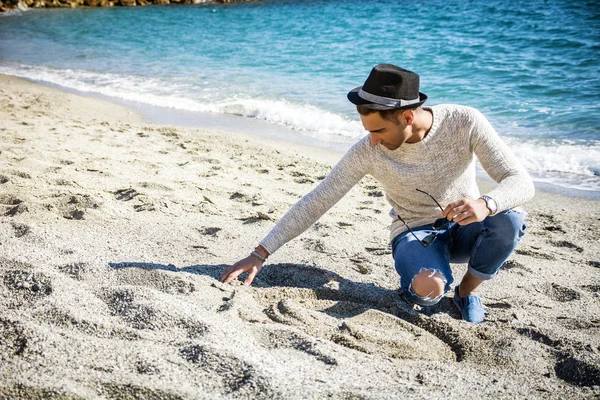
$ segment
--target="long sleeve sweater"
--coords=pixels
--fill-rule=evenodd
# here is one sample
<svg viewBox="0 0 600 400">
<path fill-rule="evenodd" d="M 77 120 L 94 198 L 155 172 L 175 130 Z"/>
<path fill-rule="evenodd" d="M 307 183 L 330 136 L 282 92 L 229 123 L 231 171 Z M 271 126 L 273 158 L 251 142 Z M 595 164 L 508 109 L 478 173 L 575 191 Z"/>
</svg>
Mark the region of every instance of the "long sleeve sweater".
<svg viewBox="0 0 600 400">
<path fill-rule="evenodd" d="M 526 171 L 483 115 L 474 108 L 455 105 L 439 105 L 428 108 L 433 114 L 433 122 L 429 132 L 422 141 L 415 143 L 404 143 L 394 151 L 380 144 L 371 146 L 369 135 L 357 142 L 332 169 L 320 184 L 296 203 L 279 221 L 260 243 L 272 254 L 284 244 L 301 234 L 313 224 L 367 174 L 373 176 L 381 185 L 391 206 L 390 240 L 407 229 L 396 216 L 400 215 L 412 228 L 434 222 L 440 215 L 440 210 L 430 197 L 415 190 L 420 189 L 432 195 L 443 206 L 462 198 L 480 198 L 480 193 L 476 181 L 475 156 L 485 171 L 498 184 L 487 194 L 497 202 L 498 212 L 515 207 L 532 198 L 534 194 L 533 182 Z"/>
</svg>

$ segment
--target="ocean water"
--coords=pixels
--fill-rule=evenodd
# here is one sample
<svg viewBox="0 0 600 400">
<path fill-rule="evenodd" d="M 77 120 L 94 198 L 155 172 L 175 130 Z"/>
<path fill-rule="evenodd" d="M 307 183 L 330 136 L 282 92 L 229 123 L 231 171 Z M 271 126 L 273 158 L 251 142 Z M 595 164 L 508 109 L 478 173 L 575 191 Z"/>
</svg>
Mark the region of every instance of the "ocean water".
<svg viewBox="0 0 600 400">
<path fill-rule="evenodd" d="M 394 1 L 390 0 L 322 1 L 292 0 L 223 5 L 158 6 L 123 8 L 33 9 L 0 15 L 0 72 L 80 91 L 126 101 L 156 110 L 227 116 L 238 116 L 238 121 L 254 119 L 283 129 L 298 142 L 314 140 L 346 147 L 366 134 L 353 106 L 346 99 L 346 92 L 362 83 L 374 65 L 391 62 L 421 74 L 421 91 L 430 96 L 427 104 L 456 103 L 476 107 L 484 113 L 538 182 L 569 190 L 600 194 L 600 4 L 594 1 L 533 0 L 518 3 L 507 0 Z"/>
</svg>

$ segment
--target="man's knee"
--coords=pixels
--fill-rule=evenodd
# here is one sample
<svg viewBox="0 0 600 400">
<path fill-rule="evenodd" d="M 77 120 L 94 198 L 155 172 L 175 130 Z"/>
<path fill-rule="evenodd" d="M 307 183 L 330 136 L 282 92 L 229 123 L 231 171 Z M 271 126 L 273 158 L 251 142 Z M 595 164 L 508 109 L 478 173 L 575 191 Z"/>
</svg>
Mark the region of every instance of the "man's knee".
<svg viewBox="0 0 600 400">
<path fill-rule="evenodd" d="M 497 245 L 510 247 L 514 248 L 524 234 L 526 229 L 525 220 L 526 215 L 525 211 L 509 210 L 508 211 L 498 214 L 486 221 L 487 229 L 494 234 L 494 236 L 498 242 Z"/>
<path fill-rule="evenodd" d="M 442 296 L 445 288 L 446 280 L 439 271 L 422 269 L 413 279 L 411 283 L 412 291 L 418 296 L 427 299 L 436 299 Z"/>
</svg>

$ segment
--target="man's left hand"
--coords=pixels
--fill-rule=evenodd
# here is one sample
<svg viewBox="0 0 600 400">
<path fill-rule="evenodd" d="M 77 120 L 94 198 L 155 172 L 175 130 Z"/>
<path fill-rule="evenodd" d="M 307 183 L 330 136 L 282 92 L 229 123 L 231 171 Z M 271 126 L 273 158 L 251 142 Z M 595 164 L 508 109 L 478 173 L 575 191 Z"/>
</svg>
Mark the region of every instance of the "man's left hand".
<svg viewBox="0 0 600 400">
<path fill-rule="evenodd" d="M 484 200 L 482 199 L 470 199 L 464 198 L 462 199 L 448 204 L 442 213 L 442 217 L 446 217 L 449 221 L 453 221 L 461 225 L 467 225 L 474 222 L 481 222 L 490 214 L 490 210 L 488 209 Z"/>
</svg>

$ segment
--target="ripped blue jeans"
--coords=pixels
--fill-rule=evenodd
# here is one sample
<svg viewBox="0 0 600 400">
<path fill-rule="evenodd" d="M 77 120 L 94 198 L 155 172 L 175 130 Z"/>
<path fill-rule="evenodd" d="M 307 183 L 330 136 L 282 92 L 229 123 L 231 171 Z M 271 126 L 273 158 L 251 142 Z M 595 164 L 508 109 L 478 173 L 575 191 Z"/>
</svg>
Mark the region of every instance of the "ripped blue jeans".
<svg viewBox="0 0 600 400">
<path fill-rule="evenodd" d="M 438 235 L 435 241 L 428 247 L 423 247 L 408 230 L 394 238 L 392 245 L 395 267 L 400 276 L 400 288 L 403 296 L 408 300 L 422 306 L 430 306 L 439 302 L 443 296 L 433 298 L 419 296 L 413 291 L 411 283 L 415 276 L 423 270 L 438 272 L 442 275 L 445 282 L 444 292 L 448 292 L 454 280 L 449 263 L 468 263 L 468 269 L 473 276 L 482 280 L 489 280 L 496 276 L 500 268 L 514 250 L 526 230 L 525 219 L 527 214 L 524 210 L 509 209 L 493 216 L 489 216 L 481 222 L 461 226 L 455 223 L 448 224 Z M 430 224 L 411 229 L 421 240 L 433 230 Z"/>
</svg>

